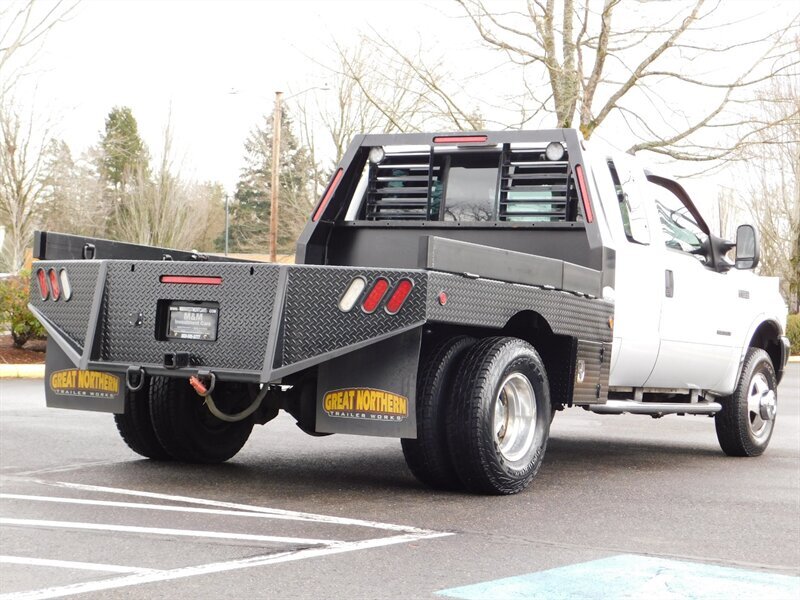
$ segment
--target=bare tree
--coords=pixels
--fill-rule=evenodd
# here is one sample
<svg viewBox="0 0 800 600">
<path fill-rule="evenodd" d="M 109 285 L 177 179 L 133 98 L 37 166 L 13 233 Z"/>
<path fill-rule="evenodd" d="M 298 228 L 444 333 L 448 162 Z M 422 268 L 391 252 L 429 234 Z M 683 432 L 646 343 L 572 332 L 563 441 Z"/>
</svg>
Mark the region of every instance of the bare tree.
<svg viewBox="0 0 800 600">
<path fill-rule="evenodd" d="M 134 167 L 133 179 L 134 183 L 125 189 L 116 210 L 114 234 L 116 238 L 136 243 L 178 248 L 190 248 L 202 235 L 202 231 L 207 225 L 207 204 L 196 202 L 192 196 L 193 186 L 182 180 L 174 165 L 173 136 L 169 119 L 164 131 L 160 161 L 153 169 L 153 174 L 150 178 L 150 167 L 144 163 L 139 163 Z"/>
<path fill-rule="evenodd" d="M 741 204 L 747 206 L 760 233 L 761 243 L 761 273 L 781 277 L 781 289 L 793 312 L 800 310 L 800 72 L 795 69 L 793 78 L 772 82 L 760 96 L 760 103 L 766 119 L 778 124 L 761 133 L 757 138 L 758 144 L 749 146 L 740 153 L 742 164 L 737 168 L 745 172 L 750 183 L 738 190 Z"/>
<path fill-rule="evenodd" d="M 26 247 L 30 244 L 34 230 L 37 225 L 40 206 L 44 196 L 45 188 L 44 179 L 45 163 L 42 149 L 48 136 L 48 131 L 37 133 L 33 130 L 32 119 L 23 119 L 18 112 L 6 104 L 0 103 L 0 212 L 0 221 L 6 228 L 5 244 L 2 254 L 5 263 L 11 272 L 17 272 L 23 265 Z"/>
<path fill-rule="evenodd" d="M 0 6 L 0 98 L 9 94 L 14 85 L 23 74 L 48 34 L 56 25 L 70 17 L 78 3 L 61 0 L 53 2 L 37 2 L 31 0 L 3 2 Z M 14 60 L 23 55 L 22 60 Z"/>
</svg>

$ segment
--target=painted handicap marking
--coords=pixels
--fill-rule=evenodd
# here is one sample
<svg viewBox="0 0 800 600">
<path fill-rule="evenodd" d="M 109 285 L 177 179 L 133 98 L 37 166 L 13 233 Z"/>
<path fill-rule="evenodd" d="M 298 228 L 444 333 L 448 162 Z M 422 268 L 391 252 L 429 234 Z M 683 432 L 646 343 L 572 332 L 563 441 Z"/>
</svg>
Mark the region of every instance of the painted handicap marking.
<svg viewBox="0 0 800 600">
<path fill-rule="evenodd" d="M 468 600 L 537 599 L 559 600 L 578 599 L 638 600 L 645 598 L 649 600 L 750 600 L 757 598 L 776 600 L 798 600 L 800 596 L 800 577 L 789 576 L 735 568 L 633 555 L 620 555 L 539 572 L 438 591 L 437 595 Z"/>
</svg>

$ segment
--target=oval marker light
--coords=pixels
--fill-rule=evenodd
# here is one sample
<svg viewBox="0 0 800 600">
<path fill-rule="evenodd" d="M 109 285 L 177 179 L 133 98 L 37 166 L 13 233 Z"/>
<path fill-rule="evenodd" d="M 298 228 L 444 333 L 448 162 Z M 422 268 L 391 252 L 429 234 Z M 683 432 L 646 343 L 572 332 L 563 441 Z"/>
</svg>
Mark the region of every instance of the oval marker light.
<svg viewBox="0 0 800 600">
<path fill-rule="evenodd" d="M 49 296 L 49 288 L 47 282 L 47 276 L 43 268 L 39 268 L 36 273 L 41 299 L 46 301 Z"/>
<path fill-rule="evenodd" d="M 366 286 L 366 280 L 362 277 L 355 277 L 339 301 L 338 308 L 343 312 L 349 312 L 354 307 Z"/>
<path fill-rule="evenodd" d="M 384 297 L 389 287 L 389 282 L 385 278 L 381 277 L 375 281 L 372 288 L 365 299 L 362 305 L 362 309 L 364 312 L 369 314 L 375 311 Z"/>
<path fill-rule="evenodd" d="M 54 301 L 58 301 L 61 295 L 59 281 L 58 276 L 54 268 L 48 269 L 48 276 L 50 284 L 50 288 L 52 296 Z"/>
<path fill-rule="evenodd" d="M 393 315 L 399 312 L 412 290 L 414 283 L 409 279 L 401 279 L 398 283 L 386 304 L 385 310 L 388 314 Z"/>
<path fill-rule="evenodd" d="M 71 286 L 68 277 L 66 269 L 61 269 L 59 276 L 61 287 L 62 294 L 65 301 L 70 301 L 72 294 Z"/>
</svg>

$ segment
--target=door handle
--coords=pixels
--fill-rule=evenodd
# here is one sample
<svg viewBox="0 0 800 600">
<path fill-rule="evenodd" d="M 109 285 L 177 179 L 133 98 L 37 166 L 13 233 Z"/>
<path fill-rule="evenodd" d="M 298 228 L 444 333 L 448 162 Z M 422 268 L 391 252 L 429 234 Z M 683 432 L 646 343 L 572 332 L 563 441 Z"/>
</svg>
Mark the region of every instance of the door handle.
<svg viewBox="0 0 800 600">
<path fill-rule="evenodd" d="M 665 293 L 666 297 L 670 298 L 674 297 L 674 279 L 673 272 L 667 268 L 665 271 Z"/>
</svg>

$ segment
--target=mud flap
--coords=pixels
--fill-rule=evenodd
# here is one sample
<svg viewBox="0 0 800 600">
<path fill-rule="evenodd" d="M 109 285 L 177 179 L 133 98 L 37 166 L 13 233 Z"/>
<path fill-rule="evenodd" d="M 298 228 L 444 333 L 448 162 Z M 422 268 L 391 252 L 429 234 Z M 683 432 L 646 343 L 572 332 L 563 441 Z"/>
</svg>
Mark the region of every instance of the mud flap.
<svg viewBox="0 0 800 600">
<path fill-rule="evenodd" d="M 415 392 L 418 362 L 421 340 L 421 327 L 324 363 L 319 368 L 317 394 L 316 431 L 320 433 L 343 433 L 391 437 L 416 438 Z"/>
<path fill-rule="evenodd" d="M 100 371 L 79 370 L 53 339 L 48 339 L 46 353 L 45 384 L 46 406 L 53 408 L 60 408 L 118 413 L 123 413 L 126 384 L 124 375 Z"/>
</svg>

